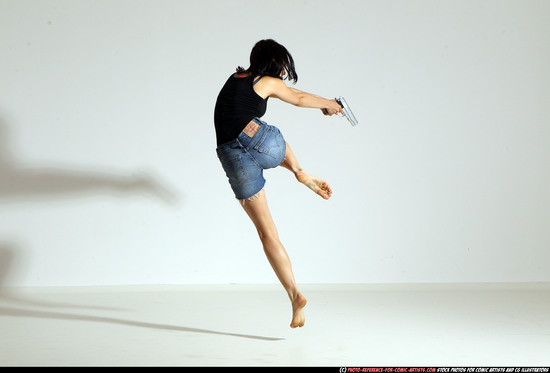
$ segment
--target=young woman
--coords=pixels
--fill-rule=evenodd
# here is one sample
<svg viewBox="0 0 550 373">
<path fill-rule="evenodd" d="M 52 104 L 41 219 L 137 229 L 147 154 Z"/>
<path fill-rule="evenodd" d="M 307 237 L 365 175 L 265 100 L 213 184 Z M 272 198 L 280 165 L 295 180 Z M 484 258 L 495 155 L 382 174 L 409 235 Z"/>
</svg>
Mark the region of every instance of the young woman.
<svg viewBox="0 0 550 373">
<path fill-rule="evenodd" d="M 283 76 L 295 82 L 298 78 L 295 69 L 293 58 L 286 48 L 273 40 L 260 40 L 253 48 L 250 57 L 250 67 L 246 69 L 238 67 L 236 73 L 231 75 L 219 93 L 216 104 L 214 117 L 217 141 L 217 154 L 235 195 L 256 227 L 266 255 L 279 280 L 287 292 L 293 309 L 291 328 L 302 327 L 305 322 L 304 308 L 307 301 L 297 288 L 289 258 L 278 236 L 277 230 L 269 210 L 264 189 L 265 181 L 262 170 L 281 166 L 293 172 L 297 180 L 325 199 L 330 199 L 332 192 L 330 186 L 324 181 L 308 174 L 302 169 L 290 147 L 277 127 L 269 125 L 260 119 L 266 113 L 268 97 L 276 98 L 298 107 L 321 109 L 324 115 L 344 114 L 338 102 L 290 88 L 284 83 Z"/>
</svg>

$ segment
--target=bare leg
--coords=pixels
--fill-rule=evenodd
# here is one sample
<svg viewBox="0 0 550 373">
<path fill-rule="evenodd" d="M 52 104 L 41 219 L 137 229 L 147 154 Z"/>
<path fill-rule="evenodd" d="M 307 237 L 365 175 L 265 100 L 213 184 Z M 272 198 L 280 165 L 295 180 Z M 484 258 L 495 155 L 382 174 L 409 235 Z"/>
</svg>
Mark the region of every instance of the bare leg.
<svg viewBox="0 0 550 373">
<path fill-rule="evenodd" d="M 293 313 L 291 325 L 292 328 L 301 327 L 305 324 L 305 316 L 303 310 L 307 302 L 306 298 L 298 291 L 292 269 L 290 260 L 285 249 L 279 239 L 278 233 L 268 207 L 264 189 L 252 199 L 246 201 L 242 206 L 256 227 L 266 255 L 273 269 L 279 280 L 287 292 L 292 304 Z"/>
<path fill-rule="evenodd" d="M 301 167 L 298 161 L 288 143 L 286 143 L 286 148 L 285 159 L 281 165 L 283 167 L 293 172 L 295 176 L 298 181 L 306 186 L 319 195 L 323 198 L 328 200 L 332 196 L 332 191 L 328 183 L 320 179 L 310 175 L 305 172 Z"/>
</svg>

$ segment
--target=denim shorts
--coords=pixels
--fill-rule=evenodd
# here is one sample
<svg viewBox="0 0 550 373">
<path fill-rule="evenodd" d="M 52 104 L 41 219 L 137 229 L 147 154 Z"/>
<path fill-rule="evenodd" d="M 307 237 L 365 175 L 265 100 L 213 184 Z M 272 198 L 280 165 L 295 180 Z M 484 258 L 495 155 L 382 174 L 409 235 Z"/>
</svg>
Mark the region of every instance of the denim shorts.
<svg viewBox="0 0 550 373">
<path fill-rule="evenodd" d="M 269 125 L 265 122 L 255 117 L 254 121 L 261 126 L 253 137 L 250 137 L 242 131 L 235 140 L 220 145 L 216 150 L 217 155 L 225 172 L 231 187 L 237 199 L 242 200 L 247 199 L 255 195 L 263 189 L 266 182 L 263 176 L 263 170 L 273 168 L 278 166 L 284 161 L 286 149 L 286 143 L 280 131 L 277 127 Z"/>
</svg>

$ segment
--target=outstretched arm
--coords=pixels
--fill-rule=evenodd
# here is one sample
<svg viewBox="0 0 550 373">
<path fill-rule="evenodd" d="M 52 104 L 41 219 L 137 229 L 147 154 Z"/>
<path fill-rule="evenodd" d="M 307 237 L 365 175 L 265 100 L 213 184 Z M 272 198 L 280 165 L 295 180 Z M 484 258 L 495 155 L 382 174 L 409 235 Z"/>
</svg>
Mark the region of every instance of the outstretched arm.
<svg viewBox="0 0 550 373">
<path fill-rule="evenodd" d="M 326 115 L 331 116 L 331 115 L 341 113 L 339 114 L 343 114 L 343 109 L 338 103 L 338 107 L 335 109 L 339 111 L 337 111 L 333 113 L 329 112 L 327 108 L 325 107 L 321 108 L 321 110 L 325 116 Z M 302 95 L 307 95 L 312 96 L 316 98 L 324 100 L 325 99 L 321 97 L 313 94 L 301 91 L 291 87 L 287 87 L 292 91 L 293 91 L 297 94 Z M 334 100 L 328 100 L 331 101 L 336 101 Z M 299 106 L 301 105 L 296 105 Z M 309 106 L 304 106 L 307 107 Z"/>
<path fill-rule="evenodd" d="M 263 77 L 258 83 L 255 88 L 258 94 L 259 94 L 263 97 L 270 97 L 277 98 L 283 101 L 298 107 L 311 108 L 326 109 L 328 115 L 333 115 L 339 113 L 343 114 L 342 108 L 340 106 L 335 100 L 331 100 L 309 93 L 298 90 L 294 88 L 287 87 L 285 83 L 280 79 L 269 77 Z"/>
</svg>

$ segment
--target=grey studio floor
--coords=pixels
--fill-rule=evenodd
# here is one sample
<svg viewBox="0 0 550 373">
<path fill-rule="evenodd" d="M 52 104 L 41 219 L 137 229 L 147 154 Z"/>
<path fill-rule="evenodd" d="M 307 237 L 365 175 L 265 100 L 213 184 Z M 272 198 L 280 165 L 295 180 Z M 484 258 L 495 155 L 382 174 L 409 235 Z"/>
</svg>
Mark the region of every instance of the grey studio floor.
<svg viewBox="0 0 550 373">
<path fill-rule="evenodd" d="M 223 285 L 70 287 L 4 288 L 0 294 L 0 366 L 353 366 L 550 366 L 550 283 L 531 284 L 384 284 L 362 285 L 302 285 L 301 290 L 308 299 L 305 328 L 289 329 L 291 312 L 288 300 L 280 285 Z"/>
</svg>

